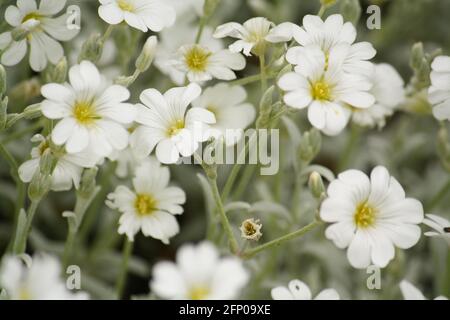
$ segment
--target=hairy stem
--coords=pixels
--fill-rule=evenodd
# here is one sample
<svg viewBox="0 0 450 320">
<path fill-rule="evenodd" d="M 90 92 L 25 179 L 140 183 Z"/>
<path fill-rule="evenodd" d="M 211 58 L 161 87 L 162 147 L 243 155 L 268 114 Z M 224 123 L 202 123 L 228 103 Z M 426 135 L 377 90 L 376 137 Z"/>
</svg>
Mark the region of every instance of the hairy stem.
<svg viewBox="0 0 450 320">
<path fill-rule="evenodd" d="M 117 299 L 121 299 L 123 294 L 124 287 L 125 287 L 128 270 L 129 261 L 133 248 L 133 246 L 134 242 L 129 240 L 127 236 L 124 241 L 123 252 L 122 263 L 120 271 L 116 285 L 116 295 Z"/>
</svg>

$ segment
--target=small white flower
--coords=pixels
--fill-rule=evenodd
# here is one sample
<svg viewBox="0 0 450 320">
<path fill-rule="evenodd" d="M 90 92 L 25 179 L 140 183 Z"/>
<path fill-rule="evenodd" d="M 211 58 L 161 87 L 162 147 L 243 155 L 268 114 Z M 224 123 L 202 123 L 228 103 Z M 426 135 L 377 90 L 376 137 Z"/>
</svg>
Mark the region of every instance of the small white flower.
<svg viewBox="0 0 450 320">
<path fill-rule="evenodd" d="M 381 129 L 385 124 L 386 117 L 391 116 L 394 112 L 396 107 L 402 102 L 405 97 L 404 82 L 400 75 L 398 73 L 391 65 L 383 63 L 375 65 L 374 73 L 371 77 L 371 81 L 373 85 L 370 91 L 376 99 L 374 105 L 366 109 L 360 109 L 352 108 L 352 121 L 362 126 L 372 127 L 377 126 Z"/>
<path fill-rule="evenodd" d="M 61 154 L 55 155 L 58 159 L 52 174 L 52 178 L 51 189 L 54 191 L 63 191 L 70 190 L 74 185 L 77 190 L 80 183 L 83 168 L 93 168 L 100 159 L 91 152 L 84 152 L 72 154 L 65 153 L 62 149 Z M 50 141 L 41 135 L 35 135 L 32 139 L 33 142 L 39 142 L 39 145 L 31 149 L 31 159 L 26 161 L 20 166 L 18 171 L 20 178 L 23 182 L 28 183 L 32 180 L 33 176 L 39 168 L 40 164 L 40 160 L 43 154 L 50 151 Z"/>
<path fill-rule="evenodd" d="M 390 176 L 386 168 L 379 166 L 371 172 L 370 178 L 360 170 L 348 170 L 340 174 L 337 179 L 331 182 L 327 190 L 328 196 L 321 205 L 320 216 L 322 220 L 332 223 L 325 231 L 325 236 L 332 241 L 339 248 L 348 248 L 347 257 L 351 265 L 356 268 L 366 268 L 372 263 L 383 268 L 395 257 L 395 247 L 407 249 L 415 245 L 419 240 L 421 231 L 418 225 L 423 221 L 423 208 L 421 203 L 415 199 L 405 197 L 405 192 L 395 178 Z"/>
<path fill-rule="evenodd" d="M 98 9 L 99 16 L 108 24 L 115 25 L 125 21 L 130 26 L 145 32 L 149 30 L 156 32 L 160 32 L 163 28 L 171 26 L 175 22 L 176 16 L 174 8 L 164 2 L 166 1 L 158 0 L 100 0 L 101 5 Z"/>
<path fill-rule="evenodd" d="M 324 22 L 320 17 L 313 15 L 306 15 L 303 19 L 303 28 L 292 24 L 291 29 L 284 27 L 288 32 L 287 37 L 292 34 L 294 38 L 301 46 L 289 49 L 286 55 L 286 59 L 292 64 L 296 64 L 296 57 L 299 51 L 302 47 L 315 46 L 319 46 L 326 56 L 337 46 L 345 44 L 350 46 L 343 59 L 342 67 L 345 72 L 360 74 L 370 76 L 373 71 L 373 64 L 369 60 L 375 56 L 376 52 L 372 45 L 368 42 L 364 42 L 354 43 L 357 34 L 354 26 L 349 22 L 344 23 L 342 15 L 338 14 L 330 15 Z"/>
<path fill-rule="evenodd" d="M 450 247 L 450 222 L 447 220 L 439 216 L 431 214 L 426 214 L 426 218 L 423 221 L 424 224 L 431 228 L 435 230 L 436 231 L 430 231 L 423 233 L 427 236 L 432 237 L 438 237 L 442 238 L 447 241 Z"/>
<path fill-rule="evenodd" d="M 237 298 L 249 279 L 249 274 L 244 268 L 241 261 L 235 257 L 226 257 L 220 258 L 218 250 L 209 242 L 203 242 L 197 245 L 184 245 L 178 251 L 176 257 L 176 264 L 171 262 L 160 262 L 155 265 L 153 269 L 153 279 L 150 284 L 152 292 L 164 299 L 212 300 L 221 299 L 225 300 Z"/>
<path fill-rule="evenodd" d="M 108 195 L 108 205 L 113 208 L 123 213 L 119 221 L 120 226 L 118 230 L 119 234 L 126 234 L 131 242 L 134 240 L 134 236 L 141 230 L 143 234 L 160 240 L 165 244 L 169 244 L 169 239 L 179 232 L 179 224 L 173 215 L 179 215 L 183 213 L 182 205 L 186 200 L 185 194 L 183 190 L 177 187 L 172 187 L 168 186 L 170 179 L 170 173 L 168 167 L 162 167 L 156 159 L 151 158 L 144 162 L 136 169 L 133 181 L 133 191 L 125 186 L 118 186 L 114 192 Z"/>
<path fill-rule="evenodd" d="M 214 33 L 214 37 L 217 38 L 231 37 L 239 39 L 229 46 L 230 51 L 235 52 L 243 52 L 246 56 L 250 56 L 251 54 L 260 55 L 264 53 L 266 45 L 266 36 L 268 35 L 271 28 L 275 25 L 264 17 L 256 17 L 248 20 L 242 25 L 235 22 L 231 22 L 218 26 Z"/>
<path fill-rule="evenodd" d="M 44 70 L 49 60 L 52 64 L 56 64 L 64 55 L 63 48 L 57 40 L 62 41 L 68 41 L 75 37 L 79 31 L 77 28 L 68 28 L 67 23 L 69 15 L 65 14 L 55 18 L 52 17 L 62 10 L 66 4 L 65 0 L 58 1 L 50 0 L 41 0 L 38 8 L 35 0 L 17 0 L 17 6 L 8 6 L 5 12 L 5 19 L 8 24 L 15 28 L 19 28 L 27 32 L 25 38 L 19 41 L 13 40 L 11 32 L 7 32 L 0 34 L 0 38 L 1 64 L 8 66 L 12 66 L 17 64 L 23 59 L 27 52 L 28 44 L 30 47 L 30 54 L 29 61 L 31 68 L 35 71 L 40 71 Z"/>
<path fill-rule="evenodd" d="M 427 300 L 423 294 L 422 292 L 409 282 L 405 280 L 401 280 L 400 287 L 404 300 Z M 435 298 L 433 299 L 435 300 L 448 300 L 448 298 L 444 296 L 439 296 Z"/>
<path fill-rule="evenodd" d="M 115 173 L 119 178 L 125 178 L 133 174 L 135 170 L 145 159 L 136 155 L 133 149 L 130 146 L 125 149 L 121 151 L 114 151 L 108 158 L 113 161 L 117 161 L 117 165 Z"/>
<path fill-rule="evenodd" d="M 431 65 L 432 70 L 430 74 L 431 85 L 428 91 L 429 98 L 429 102 L 433 105 L 433 114 L 436 119 L 441 120 L 450 120 L 450 56 L 437 56 L 433 61 Z"/>
<path fill-rule="evenodd" d="M 281 286 L 273 288 L 271 291 L 271 295 L 274 300 L 312 300 L 312 294 L 308 286 L 303 282 L 299 280 L 293 280 L 289 282 L 288 287 Z M 340 300 L 340 296 L 335 289 L 325 289 L 318 294 L 313 300 Z"/>
<path fill-rule="evenodd" d="M 370 108 L 374 102 L 374 97 L 369 91 L 372 85 L 366 78 L 360 75 L 346 73 L 341 70 L 342 63 L 350 48 L 348 44 L 342 44 L 332 48 L 327 57 L 318 46 L 310 46 L 306 48 L 299 48 L 295 60 L 295 72 L 290 72 L 283 75 L 278 82 L 278 86 L 287 92 L 284 96 L 284 102 L 289 106 L 300 109 L 308 107 L 308 119 L 313 126 L 329 135 L 335 135 L 341 132 L 348 123 L 350 112 L 346 105 L 350 105 L 356 108 Z"/>
<path fill-rule="evenodd" d="M 183 85 L 185 80 L 185 72 L 180 70 L 173 63 L 173 59 L 179 48 L 186 44 L 194 43 L 198 27 L 197 25 L 189 22 L 178 23 L 178 19 L 176 24 L 169 28 L 164 29 L 159 35 L 159 42 L 154 63 L 159 70 L 170 77 L 173 82 L 177 85 Z M 222 40 L 212 38 L 212 30 L 210 27 L 206 26 L 203 31 L 203 35 L 200 40 L 199 44 L 208 48 L 215 53 L 223 48 Z"/>
<path fill-rule="evenodd" d="M 221 80 L 231 80 L 236 79 L 235 70 L 240 70 L 244 69 L 246 63 L 245 59 L 241 54 L 232 52 L 226 49 L 215 51 L 206 46 L 198 44 L 191 44 L 180 47 L 176 55 L 176 58 L 171 62 L 173 66 L 185 74 L 190 82 L 201 82 L 210 80 L 214 78 Z"/>
<path fill-rule="evenodd" d="M 84 300 L 89 298 L 88 294 L 81 292 L 71 292 L 66 287 L 66 282 L 60 278 L 61 274 L 61 266 L 56 258 L 48 255 L 35 255 L 32 260 L 31 266 L 27 267 L 19 257 L 7 256 L 3 259 L 2 265 L 0 271 L 0 286 L 6 290 L 7 297 L 12 300 Z"/>
<path fill-rule="evenodd" d="M 135 118 L 136 110 L 133 105 L 125 102 L 130 96 L 128 89 L 119 85 L 107 85 L 94 64 L 88 61 L 82 61 L 81 63 L 70 68 L 69 75 L 70 84 L 61 84 L 53 83 L 44 85 L 41 89 L 42 95 L 46 98 L 41 105 L 43 115 L 50 119 L 61 119 L 52 130 L 52 141 L 57 145 L 65 144 L 65 148 L 68 153 L 77 153 L 89 148 L 100 156 L 109 156 L 114 149 L 121 150 L 127 147 L 129 133 L 123 126 L 132 122 Z"/>
<path fill-rule="evenodd" d="M 220 83 L 212 87 L 208 87 L 199 98 L 192 103 L 192 106 L 206 109 L 213 113 L 216 119 L 216 123 L 211 125 L 211 135 L 217 138 L 223 137 L 228 146 L 234 145 L 238 141 L 242 134 L 244 129 L 254 121 L 256 112 L 252 104 L 243 102 L 247 99 L 247 94 L 244 88 L 240 86 L 231 86 L 225 83 Z M 232 134 L 227 135 L 227 130 L 233 130 Z"/>
<path fill-rule="evenodd" d="M 163 95 L 155 89 L 148 89 L 143 91 L 140 96 L 140 99 L 144 105 L 138 105 L 138 115 L 135 121 L 142 125 L 135 129 L 130 139 L 131 147 L 135 149 L 136 154 L 141 157 L 149 155 L 156 146 L 156 157 L 163 163 L 173 163 L 177 162 L 180 156 L 187 157 L 191 156 L 197 149 L 200 143 L 208 139 L 207 133 L 209 128 L 209 124 L 215 123 L 215 119 L 214 114 L 209 111 L 202 108 L 192 108 L 187 110 L 189 104 L 201 94 L 201 89 L 197 84 L 193 83 L 185 87 L 172 88 Z"/>
</svg>

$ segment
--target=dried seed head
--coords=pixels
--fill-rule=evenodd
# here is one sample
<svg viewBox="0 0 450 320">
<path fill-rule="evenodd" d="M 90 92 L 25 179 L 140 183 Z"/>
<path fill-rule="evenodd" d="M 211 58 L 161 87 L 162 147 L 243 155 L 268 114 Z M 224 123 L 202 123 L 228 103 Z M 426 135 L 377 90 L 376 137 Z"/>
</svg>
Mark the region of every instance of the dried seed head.
<svg viewBox="0 0 450 320">
<path fill-rule="evenodd" d="M 261 228 L 262 230 L 262 225 L 259 220 L 255 220 L 253 217 L 242 222 L 240 229 L 242 238 L 246 239 L 247 240 L 251 240 L 258 241 L 262 235 Z"/>
</svg>

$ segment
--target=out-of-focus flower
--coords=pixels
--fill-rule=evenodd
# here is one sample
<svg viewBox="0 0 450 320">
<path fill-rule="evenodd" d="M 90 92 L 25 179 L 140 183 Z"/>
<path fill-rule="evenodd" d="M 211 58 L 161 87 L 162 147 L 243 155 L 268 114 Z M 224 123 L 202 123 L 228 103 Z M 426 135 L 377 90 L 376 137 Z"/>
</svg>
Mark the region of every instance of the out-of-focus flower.
<svg viewBox="0 0 450 320">
<path fill-rule="evenodd" d="M 12 300 L 84 300 L 90 298 L 85 292 L 72 292 L 67 289 L 65 281 L 60 278 L 61 274 L 61 266 L 56 258 L 48 255 L 35 255 L 32 260 L 31 266 L 27 267 L 22 261 L 20 257 L 6 256 L 3 260 L 0 272 L 0 286 L 6 290 L 7 297 Z"/>
<path fill-rule="evenodd" d="M 214 38 L 219 38 L 230 37 L 239 39 L 229 46 L 230 51 L 235 52 L 243 52 L 246 56 L 250 56 L 251 54 L 260 55 L 265 52 L 266 42 L 266 37 L 269 33 L 270 29 L 275 25 L 264 17 L 256 17 L 248 20 L 242 25 L 235 22 L 231 22 L 218 26 L 214 34 Z"/>
<path fill-rule="evenodd" d="M 203 16 L 203 9 L 205 0 L 164 0 L 164 2 L 171 6 L 175 9 L 176 13 L 176 23 L 178 24 L 180 21 L 185 22 L 191 22 L 197 18 Z"/>
<path fill-rule="evenodd" d="M 191 104 L 195 107 L 203 108 L 213 113 L 216 119 L 216 123 L 210 125 L 211 135 L 217 138 L 223 137 L 225 142 L 229 146 L 234 145 L 241 137 L 244 129 L 254 121 L 255 117 L 255 110 L 252 104 L 243 102 L 247 99 L 247 94 L 244 88 L 240 86 L 231 86 L 225 83 L 220 83 L 212 87 L 208 87 L 199 98 Z M 232 130 L 232 134 L 227 135 L 227 129 Z"/>
<path fill-rule="evenodd" d="M 350 48 L 346 43 L 332 48 L 327 56 L 318 46 L 311 46 L 304 48 L 299 48 L 295 60 L 295 72 L 290 72 L 283 75 L 278 82 L 279 87 L 287 92 L 282 99 L 289 106 L 300 109 L 308 107 L 308 119 L 313 126 L 329 135 L 336 135 L 344 129 L 348 122 L 351 111 L 345 105 L 350 105 L 356 108 L 370 108 L 374 102 L 374 97 L 369 91 L 372 85 L 367 78 L 360 75 L 342 72 L 342 60 L 347 54 Z"/>
<path fill-rule="evenodd" d="M 17 0 L 17 6 L 10 5 L 5 12 L 5 21 L 23 35 L 16 39 L 14 33 L 10 31 L 0 34 L 0 39 L 1 63 L 7 66 L 12 66 L 17 64 L 23 59 L 27 52 L 28 44 L 30 48 L 29 62 L 32 69 L 37 72 L 44 70 L 49 60 L 54 65 L 63 57 L 64 53 L 63 48 L 57 40 L 62 41 L 68 41 L 75 37 L 79 32 L 79 28 L 68 28 L 69 16 L 66 14 L 53 18 L 53 16 L 62 10 L 66 4 L 65 0 L 58 1 L 50 0 L 41 0 L 38 8 L 35 0 Z"/>
<path fill-rule="evenodd" d="M 183 72 L 191 82 L 201 82 L 210 80 L 214 78 L 222 80 L 232 80 L 236 78 L 234 71 L 244 69 L 246 63 L 245 59 L 241 54 L 232 52 L 226 49 L 217 51 L 213 51 L 206 46 L 195 44 L 183 45 L 178 51 L 175 59 L 171 62 L 175 68 Z"/>
<path fill-rule="evenodd" d="M 116 209 L 123 213 L 119 221 L 119 234 L 126 234 L 130 241 L 134 241 L 134 236 L 141 230 L 143 234 L 160 240 L 165 244 L 169 244 L 169 239 L 179 232 L 179 226 L 177 221 L 174 216 L 183 213 L 182 205 L 186 199 L 184 191 L 177 187 L 169 187 L 170 173 L 168 167 L 162 167 L 156 159 L 151 158 L 144 162 L 136 169 L 133 181 L 133 191 L 125 186 L 118 186 L 114 192 L 108 195 L 108 205 L 112 208 Z"/>
<path fill-rule="evenodd" d="M 390 176 L 386 168 L 378 165 L 371 173 L 370 177 L 358 170 L 348 170 L 340 174 L 337 179 L 331 182 L 327 190 L 328 196 L 323 202 L 320 209 L 320 216 L 322 220 L 332 223 L 325 231 L 325 236 L 332 241 L 339 248 L 348 248 L 347 255 L 350 264 L 356 268 L 366 268 L 372 263 L 380 267 L 384 267 L 395 257 L 395 247 L 407 249 L 415 245 L 419 240 L 421 232 L 419 225 L 423 220 L 423 206 L 417 199 L 406 198 L 404 190 L 395 178 Z"/>
<path fill-rule="evenodd" d="M 308 286 L 303 282 L 299 280 L 293 280 L 289 282 L 288 287 L 281 286 L 273 288 L 271 291 L 271 295 L 274 300 L 312 300 L 312 294 Z M 335 289 L 325 289 L 318 294 L 313 300 L 340 300 L 340 296 Z"/>
<path fill-rule="evenodd" d="M 173 60 L 181 46 L 194 43 L 198 27 L 192 23 L 186 22 L 179 23 L 177 19 L 177 23 L 171 27 L 163 30 L 159 35 L 159 42 L 154 63 L 159 70 L 170 77 L 171 80 L 177 85 L 183 85 L 185 80 L 185 72 L 173 65 Z M 222 40 L 212 38 L 212 30 L 210 27 L 206 26 L 203 31 L 203 35 L 200 40 L 199 44 L 208 48 L 215 53 L 223 48 Z"/>
<path fill-rule="evenodd" d="M 61 191 L 70 190 L 74 185 L 77 190 L 80 184 L 81 174 L 84 168 L 93 168 L 100 159 L 91 152 L 83 152 L 71 154 L 66 153 L 63 149 L 60 154 L 57 155 L 57 162 L 52 174 L 51 190 L 56 191 Z M 21 179 L 24 183 L 29 183 L 32 179 L 37 170 L 39 170 L 41 158 L 45 151 L 50 152 L 50 140 L 40 135 L 36 135 L 32 138 L 32 142 L 38 142 L 39 145 L 31 149 L 31 159 L 24 162 L 19 168 L 18 172 Z"/>
<path fill-rule="evenodd" d="M 426 214 L 426 218 L 423 221 L 424 224 L 435 230 L 436 231 L 430 231 L 423 233 L 427 236 L 432 237 L 438 237 L 442 238 L 447 241 L 450 247 L 450 222 L 447 220 L 439 216 L 431 214 Z"/>
<path fill-rule="evenodd" d="M 433 106 L 433 114 L 436 119 L 441 120 L 450 120 L 450 56 L 437 56 L 433 61 L 431 65 L 432 70 L 430 74 L 431 85 L 428 91 L 429 101 Z"/>
<path fill-rule="evenodd" d="M 301 47 L 319 46 L 326 57 L 337 46 L 344 44 L 349 45 L 349 48 L 342 58 L 342 69 L 346 72 L 350 73 L 363 74 L 367 76 L 371 75 L 373 71 L 373 65 L 369 60 L 375 56 L 376 52 L 372 45 L 368 42 L 364 42 L 354 43 L 357 34 L 354 26 L 349 22 L 344 23 L 343 17 L 338 14 L 330 15 L 324 22 L 320 17 L 312 15 L 306 15 L 303 19 L 303 27 L 292 25 L 290 29 L 284 25 L 284 29 L 288 32 L 286 36 L 290 33 L 300 45 L 289 49 L 286 55 L 286 59 L 293 64 L 297 64 L 297 55 L 302 53 Z"/>
<path fill-rule="evenodd" d="M 158 91 L 154 89 L 149 89 L 145 90 L 141 93 L 140 100 L 145 105 L 138 105 L 138 115 L 135 122 L 142 125 L 135 129 L 131 136 L 130 143 L 138 156 L 144 157 L 150 154 L 156 146 L 156 157 L 163 163 L 175 163 L 181 156 L 186 157 L 191 156 L 197 149 L 200 143 L 208 139 L 209 124 L 215 123 L 215 118 L 213 113 L 203 108 L 192 108 L 187 110 L 189 104 L 201 95 L 201 87 L 194 83 L 184 87 L 172 88 L 163 95 Z"/>
<path fill-rule="evenodd" d="M 152 292 L 164 299 L 183 299 L 198 300 L 233 299 L 237 298 L 249 279 L 249 274 L 244 268 L 241 261 L 235 257 L 219 257 L 219 252 L 210 242 L 203 242 L 197 245 L 184 245 L 178 250 L 176 258 L 176 264 L 172 262 L 160 262 L 155 265 L 153 269 L 153 279 L 150 284 Z"/>
<path fill-rule="evenodd" d="M 133 105 L 125 102 L 130 96 L 128 89 L 119 85 L 108 85 L 102 77 L 94 64 L 88 61 L 83 61 L 78 65 L 71 67 L 69 74 L 70 83 L 65 85 L 53 83 L 44 85 L 41 89 L 41 93 L 47 99 L 42 102 L 42 111 L 45 117 L 52 119 L 61 119 L 56 125 L 52 132 L 52 141 L 57 145 L 65 144 L 65 148 L 68 153 L 77 153 L 89 148 L 100 156 L 109 156 L 113 150 L 122 150 L 127 147 L 129 133 L 123 126 L 132 122 L 135 118 L 136 110 Z"/>
<path fill-rule="evenodd" d="M 381 64 L 375 65 L 374 73 L 371 78 L 371 81 L 373 85 L 370 91 L 375 98 L 375 104 L 366 109 L 356 108 L 352 108 L 352 121 L 362 126 L 372 127 L 377 126 L 381 129 L 385 124 L 386 117 L 391 116 L 394 112 L 396 107 L 402 102 L 405 97 L 404 81 L 395 69 L 391 65 L 383 63 Z"/>
<path fill-rule="evenodd" d="M 101 5 L 98 9 L 99 16 L 108 24 L 115 25 L 125 21 L 130 26 L 145 32 L 149 30 L 156 32 L 160 32 L 163 28 L 171 26 L 175 22 L 176 14 L 173 7 L 160 0 L 100 0 Z"/>
<path fill-rule="evenodd" d="M 400 284 L 400 288 L 403 296 L 405 300 L 427 300 L 425 297 L 422 292 L 409 282 L 405 280 L 402 280 Z M 439 296 L 435 298 L 433 299 L 435 300 L 448 300 L 448 298 L 444 296 Z"/>
</svg>

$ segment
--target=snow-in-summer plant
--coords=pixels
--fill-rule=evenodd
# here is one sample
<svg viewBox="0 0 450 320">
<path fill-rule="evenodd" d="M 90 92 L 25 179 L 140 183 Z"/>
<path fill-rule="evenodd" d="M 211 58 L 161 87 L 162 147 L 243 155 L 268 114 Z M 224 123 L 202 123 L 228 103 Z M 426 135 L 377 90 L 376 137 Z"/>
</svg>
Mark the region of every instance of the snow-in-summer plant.
<svg viewBox="0 0 450 320">
<path fill-rule="evenodd" d="M 450 41 L 448 37 L 450 2 L 446 1 L 381 1 L 381 30 L 369 30 L 360 0 L 269 1 L 209 0 L 102 0 L 96 1 L 12 0 L 0 3 L 0 145 L 0 299 L 74 299 L 262 299 L 285 300 L 411 299 L 450 297 L 450 137 Z M 263 169 L 269 164 L 279 169 L 266 176 Z M 409 50 L 409 43 L 421 40 Z"/>
</svg>

